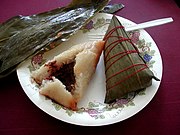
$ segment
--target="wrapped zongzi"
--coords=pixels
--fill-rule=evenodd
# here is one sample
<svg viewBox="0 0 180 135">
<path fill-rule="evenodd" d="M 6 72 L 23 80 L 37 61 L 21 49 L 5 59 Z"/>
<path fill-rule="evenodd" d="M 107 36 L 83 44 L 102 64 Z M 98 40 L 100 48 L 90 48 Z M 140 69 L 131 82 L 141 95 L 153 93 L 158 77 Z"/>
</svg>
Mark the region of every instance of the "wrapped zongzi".
<svg viewBox="0 0 180 135">
<path fill-rule="evenodd" d="M 109 103 L 126 95 L 127 93 L 140 90 L 145 88 L 151 86 L 152 82 L 152 79 L 158 80 L 154 75 L 153 73 L 146 64 L 135 45 L 131 42 L 131 40 L 118 19 L 117 18 L 116 16 L 113 16 L 107 32 L 104 38 L 105 42 L 104 55 L 105 70 L 106 78 L 106 92 L 105 103 Z"/>
</svg>

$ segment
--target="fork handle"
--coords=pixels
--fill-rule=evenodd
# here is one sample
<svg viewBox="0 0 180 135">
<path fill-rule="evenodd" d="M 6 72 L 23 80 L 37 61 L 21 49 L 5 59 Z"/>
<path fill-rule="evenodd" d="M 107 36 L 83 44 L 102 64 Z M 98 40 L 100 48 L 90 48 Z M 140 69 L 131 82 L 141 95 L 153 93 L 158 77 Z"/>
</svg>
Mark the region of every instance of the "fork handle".
<svg viewBox="0 0 180 135">
<path fill-rule="evenodd" d="M 134 30 L 147 28 L 160 25 L 172 22 L 174 20 L 170 17 L 168 18 L 159 19 L 155 20 L 146 22 L 138 24 L 132 26 L 126 27 L 125 28 L 126 31 L 133 31 Z"/>
</svg>

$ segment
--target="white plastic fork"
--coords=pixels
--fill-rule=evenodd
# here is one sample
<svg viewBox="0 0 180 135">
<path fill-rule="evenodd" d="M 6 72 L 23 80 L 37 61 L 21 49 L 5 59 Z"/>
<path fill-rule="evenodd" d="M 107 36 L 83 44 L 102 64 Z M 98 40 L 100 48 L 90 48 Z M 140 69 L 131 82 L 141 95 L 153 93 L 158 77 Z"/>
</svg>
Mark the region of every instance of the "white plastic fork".
<svg viewBox="0 0 180 135">
<path fill-rule="evenodd" d="M 161 25 L 166 24 L 174 21 L 173 20 L 170 16 L 169 18 L 156 19 L 156 20 L 149 21 L 138 24 L 133 25 L 131 26 L 125 27 L 125 31 L 132 31 L 140 29 L 144 29 L 147 28 Z M 88 34 L 88 36 L 90 40 L 96 40 L 96 39 L 98 40 L 103 39 L 103 38 L 105 34 L 106 33 L 90 33 L 92 34 Z"/>
</svg>

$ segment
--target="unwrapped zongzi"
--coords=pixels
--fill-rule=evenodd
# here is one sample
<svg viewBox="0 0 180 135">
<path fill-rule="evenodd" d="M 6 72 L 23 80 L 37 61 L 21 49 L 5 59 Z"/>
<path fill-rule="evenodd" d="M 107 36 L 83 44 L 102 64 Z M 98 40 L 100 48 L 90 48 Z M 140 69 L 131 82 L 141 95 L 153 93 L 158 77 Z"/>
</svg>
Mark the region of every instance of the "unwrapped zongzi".
<svg viewBox="0 0 180 135">
<path fill-rule="evenodd" d="M 67 50 L 60 54 L 54 57 L 52 60 L 48 61 L 38 69 L 32 72 L 32 79 L 37 83 L 40 88 L 40 94 L 47 96 L 54 100 L 58 103 L 68 108 L 75 110 L 77 109 L 77 103 L 81 100 L 88 85 L 90 81 L 92 76 L 95 72 L 100 56 L 104 47 L 104 41 L 94 41 L 92 42 L 87 42 L 76 45 Z"/>
</svg>

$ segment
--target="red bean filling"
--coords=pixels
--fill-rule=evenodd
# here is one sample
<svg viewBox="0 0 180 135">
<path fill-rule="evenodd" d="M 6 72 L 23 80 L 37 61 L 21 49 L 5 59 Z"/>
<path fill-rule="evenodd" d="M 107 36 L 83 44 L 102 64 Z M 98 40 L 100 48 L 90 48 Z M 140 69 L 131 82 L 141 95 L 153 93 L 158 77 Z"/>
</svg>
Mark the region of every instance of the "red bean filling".
<svg viewBox="0 0 180 135">
<path fill-rule="evenodd" d="M 74 84 L 75 84 L 75 80 L 74 69 L 75 61 L 72 62 L 68 64 L 64 64 L 58 71 L 56 71 L 54 76 L 58 79 L 66 86 L 66 90 L 68 90 L 70 92 L 74 90 L 75 89 Z"/>
</svg>

